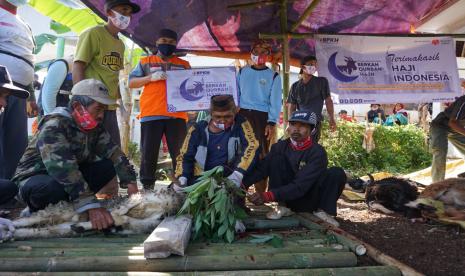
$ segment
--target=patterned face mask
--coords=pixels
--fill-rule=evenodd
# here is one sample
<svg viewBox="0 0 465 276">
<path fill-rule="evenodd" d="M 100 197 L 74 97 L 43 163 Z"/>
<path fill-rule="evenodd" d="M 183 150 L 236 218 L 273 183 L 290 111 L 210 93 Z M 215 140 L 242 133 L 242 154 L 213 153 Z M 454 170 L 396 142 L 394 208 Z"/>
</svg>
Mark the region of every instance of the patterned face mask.
<svg viewBox="0 0 465 276">
<path fill-rule="evenodd" d="M 266 63 L 268 59 L 268 55 L 264 54 L 260 55 L 257 55 L 251 54 L 251 59 L 254 64 L 258 65 L 262 65 Z"/>
<path fill-rule="evenodd" d="M 122 30 L 126 30 L 130 23 L 130 19 L 132 19 L 128 16 L 125 16 L 113 10 L 112 11 L 114 14 L 114 16 L 110 17 L 111 22 L 119 29 Z"/>
</svg>

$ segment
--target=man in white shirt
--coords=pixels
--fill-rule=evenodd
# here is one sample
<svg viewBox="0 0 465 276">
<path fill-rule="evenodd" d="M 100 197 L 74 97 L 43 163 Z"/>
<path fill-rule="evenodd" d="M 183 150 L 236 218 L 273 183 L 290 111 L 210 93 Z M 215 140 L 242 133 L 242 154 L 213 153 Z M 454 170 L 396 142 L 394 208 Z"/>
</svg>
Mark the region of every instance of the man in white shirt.
<svg viewBox="0 0 465 276">
<path fill-rule="evenodd" d="M 27 24 L 16 14 L 18 5 L 27 3 L 27 1 L 11 0 L 0 0 L 0 64 L 7 67 L 11 77 L 15 85 L 33 92 L 32 85 L 34 78 L 34 54 L 33 56 L 34 43 L 31 30 Z M 9 179 L 13 176 L 19 161 L 24 152 L 28 142 L 27 129 L 27 110 L 30 110 L 29 116 L 37 115 L 37 106 L 32 92 L 29 100 L 12 97 L 8 97 L 8 104 L 4 111 L 0 116 L 0 178 Z"/>
</svg>

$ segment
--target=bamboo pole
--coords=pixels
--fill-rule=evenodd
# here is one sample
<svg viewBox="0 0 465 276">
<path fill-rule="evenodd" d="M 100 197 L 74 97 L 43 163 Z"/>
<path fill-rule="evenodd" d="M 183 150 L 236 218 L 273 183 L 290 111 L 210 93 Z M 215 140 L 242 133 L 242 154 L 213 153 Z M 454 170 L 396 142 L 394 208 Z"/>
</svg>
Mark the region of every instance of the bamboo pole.
<svg viewBox="0 0 465 276">
<path fill-rule="evenodd" d="M 332 268 L 302 269 L 289 269 L 267 270 L 252 270 L 230 271 L 219 271 L 197 272 L 171 272 L 160 274 L 152 272 L 135 272 L 131 271 L 125 272 L 86 272 L 85 275 L 98 276 L 104 276 L 108 275 L 115 276 L 125 276 L 129 275 L 134 276 L 149 276 L 153 275 L 166 276 L 167 274 L 177 276 L 190 276 L 194 275 L 199 276 L 221 275 L 230 276 L 260 276 L 264 275 L 287 276 L 291 275 L 296 276 L 318 275 L 319 276 L 357 276 L 361 275 L 368 276 L 400 276 L 401 274 L 397 268 L 392 266 L 371 266 L 369 267 L 354 267 Z M 83 272 L 61 272 L 60 276 L 81 276 Z M 40 276 L 55 276 L 57 273 L 49 272 L 40 272 Z M 7 272 L 6 274 L 13 276 L 22 275 L 30 275 L 30 273 L 23 273 Z"/>
<path fill-rule="evenodd" d="M 282 41 L 283 45 L 282 49 L 283 53 L 282 55 L 283 73 L 283 102 L 286 102 L 288 95 L 290 84 L 289 74 L 290 70 L 290 66 L 289 62 L 290 58 L 289 45 L 289 39 L 287 35 L 288 30 L 287 19 L 288 21 L 287 14 L 287 0 L 281 0 L 280 18 L 280 22 L 282 37 Z M 285 104 L 283 110 L 283 115 L 284 129 L 287 129 L 288 111 Z"/>
<path fill-rule="evenodd" d="M 230 10 L 238 10 L 256 8 L 260 8 L 266 6 L 274 5 L 277 4 L 278 0 L 264 0 L 262 1 L 258 1 L 254 2 L 244 3 L 232 5 L 227 6 L 227 9 Z M 296 0 L 287 0 L 290 2 L 294 2 L 298 0 Z"/>
<path fill-rule="evenodd" d="M 228 255 L 171 257 L 164 259 L 157 259 L 156 261 L 148 260 L 141 256 L 86 257 L 72 257 L 36 258 L 0 258 L 0 269 L 3 271 L 18 271 L 31 272 L 46 271 L 50 272 L 61 271 L 153 271 L 165 272 L 170 271 L 176 272 L 181 271 L 241 270 L 266 269 L 315 268 L 338 267 L 344 267 L 355 266 L 357 263 L 357 257 L 351 252 L 334 252 L 330 253 L 301 253 L 285 254 L 235 255 Z"/>
<path fill-rule="evenodd" d="M 303 246 L 296 243 L 285 242 L 283 248 L 275 248 L 267 244 L 255 244 L 249 243 L 238 246 L 233 246 L 222 244 L 209 245 L 201 247 L 197 246 L 189 246 L 184 255 L 193 256 L 222 255 L 266 254 L 291 253 L 313 253 L 336 252 L 348 252 L 348 248 L 344 247 L 338 249 L 331 246 L 319 245 L 307 246 Z M 0 258 L 20 258 L 43 257 L 75 257 L 108 256 L 144 256 L 144 249 L 140 247 L 135 248 L 113 248 L 109 250 L 108 248 L 69 248 L 65 249 L 51 248 L 37 248 L 30 251 L 22 251 L 15 249 L 0 250 Z"/>
<path fill-rule="evenodd" d="M 308 17 L 311 13 L 316 7 L 319 4 L 320 0 L 313 0 L 310 5 L 309 5 L 298 19 L 297 22 L 294 23 L 291 28 L 291 31 L 295 31 L 304 20 L 308 18 Z"/>
<path fill-rule="evenodd" d="M 334 235 L 338 242 L 348 247 L 352 251 L 358 255 L 361 256 L 361 255 L 365 255 L 366 251 L 366 249 L 364 245 L 358 242 L 354 242 L 354 241 L 336 233 L 329 231 L 328 232 Z M 305 217 L 302 215 L 305 215 L 301 213 L 301 214 L 295 216 L 300 220 L 301 224 L 311 229 L 318 229 L 322 231 L 326 231 L 327 229 L 322 226 L 315 223 L 309 220 Z"/>
<path fill-rule="evenodd" d="M 247 218 L 242 221 L 245 225 L 247 229 L 252 229 L 250 230 L 259 229 L 265 229 L 280 228 L 278 229 L 286 228 L 290 228 L 299 226 L 299 220 L 295 218 L 291 217 L 284 217 L 278 220 L 274 220 L 257 218 Z"/>
<path fill-rule="evenodd" d="M 383 253 L 377 249 L 370 245 L 360 240 L 354 236 L 346 232 L 339 228 L 333 226 L 324 222 L 320 221 L 313 216 L 307 213 L 300 213 L 299 215 L 303 218 L 309 222 L 309 226 L 312 225 L 313 228 L 316 223 L 320 227 L 328 229 L 328 232 L 333 233 L 337 237 L 339 242 L 343 243 L 342 240 L 351 240 L 353 243 L 363 245 L 366 249 L 367 255 L 369 256 L 379 263 L 385 265 L 395 266 L 401 271 L 403 276 L 415 276 L 424 275 L 403 263 Z M 318 221 L 318 224 L 315 222 Z"/>
<path fill-rule="evenodd" d="M 359 36 L 382 37 L 429 37 L 427 38 L 442 37 L 465 38 L 465 34 L 418 34 L 419 33 L 413 34 L 388 34 L 366 33 L 336 33 L 338 34 L 332 33 L 318 33 L 318 35 L 326 35 L 349 36 Z M 285 34 L 288 38 L 297 39 L 310 39 L 312 38 L 317 34 L 313 33 L 294 33 L 290 32 Z M 260 33 L 260 38 L 267 39 L 278 39 L 282 38 L 283 34 L 279 33 Z"/>
</svg>

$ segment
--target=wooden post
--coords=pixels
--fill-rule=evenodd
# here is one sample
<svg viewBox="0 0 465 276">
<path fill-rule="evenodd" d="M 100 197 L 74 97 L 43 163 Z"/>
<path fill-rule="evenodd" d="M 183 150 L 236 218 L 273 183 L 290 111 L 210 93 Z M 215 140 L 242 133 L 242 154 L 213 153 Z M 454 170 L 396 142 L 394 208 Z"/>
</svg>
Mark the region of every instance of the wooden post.
<svg viewBox="0 0 465 276">
<path fill-rule="evenodd" d="M 120 116 L 121 120 L 120 124 L 123 128 L 119 131 L 122 133 L 121 142 L 121 149 L 127 156 L 128 152 L 130 139 L 130 131 L 131 129 L 130 118 L 132 110 L 132 93 L 128 86 L 128 77 L 131 70 L 132 64 L 131 65 L 134 48 L 135 43 L 134 42 L 128 56 L 128 61 L 124 63 L 123 76 L 119 84 L 121 97 L 125 109 L 127 113 L 127 117 Z"/>
<path fill-rule="evenodd" d="M 288 20 L 287 15 L 287 0 L 281 0 L 280 19 L 280 23 L 282 36 L 282 40 L 283 48 L 282 46 L 283 56 L 282 60 L 283 68 L 283 102 L 285 103 L 287 99 L 289 91 L 290 83 L 289 74 L 290 70 L 289 59 L 290 55 L 289 50 L 289 40 L 287 34 L 288 30 L 287 21 Z M 288 111 L 285 104 L 283 106 L 283 121 L 284 129 L 287 129 Z"/>
</svg>

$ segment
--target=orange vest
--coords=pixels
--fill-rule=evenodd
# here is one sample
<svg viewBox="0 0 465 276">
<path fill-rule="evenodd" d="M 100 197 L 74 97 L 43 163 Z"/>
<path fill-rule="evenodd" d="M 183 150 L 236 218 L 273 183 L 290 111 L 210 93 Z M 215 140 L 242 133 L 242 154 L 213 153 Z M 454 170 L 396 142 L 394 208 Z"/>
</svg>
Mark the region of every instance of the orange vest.
<svg viewBox="0 0 465 276">
<path fill-rule="evenodd" d="M 166 80 L 151 82 L 145 85 L 140 98 L 140 113 L 139 118 L 151 116 L 166 116 L 184 119 L 187 121 L 188 117 L 186 112 L 181 112 L 171 113 L 167 111 Z M 153 56 L 143 57 L 140 61 L 141 67 L 149 67 L 151 72 L 159 71 L 163 69 L 166 71 L 172 70 L 174 67 L 188 69 L 190 68 L 190 64 L 186 61 L 174 56 L 165 61 L 163 61 L 159 56 L 151 55 Z"/>
</svg>

